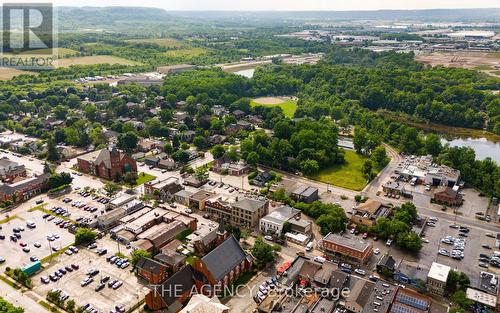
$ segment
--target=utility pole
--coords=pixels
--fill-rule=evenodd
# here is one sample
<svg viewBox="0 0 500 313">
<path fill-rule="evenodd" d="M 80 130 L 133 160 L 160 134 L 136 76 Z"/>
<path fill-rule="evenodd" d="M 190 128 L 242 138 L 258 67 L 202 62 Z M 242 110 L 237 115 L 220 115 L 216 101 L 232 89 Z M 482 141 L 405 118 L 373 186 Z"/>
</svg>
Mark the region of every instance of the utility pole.
<svg viewBox="0 0 500 313">
<path fill-rule="evenodd" d="M 51 242 L 48 238 L 47 240 L 49 245 L 50 253 L 50 261 L 52 261 L 53 254 L 52 245 L 51 247 Z"/>
</svg>

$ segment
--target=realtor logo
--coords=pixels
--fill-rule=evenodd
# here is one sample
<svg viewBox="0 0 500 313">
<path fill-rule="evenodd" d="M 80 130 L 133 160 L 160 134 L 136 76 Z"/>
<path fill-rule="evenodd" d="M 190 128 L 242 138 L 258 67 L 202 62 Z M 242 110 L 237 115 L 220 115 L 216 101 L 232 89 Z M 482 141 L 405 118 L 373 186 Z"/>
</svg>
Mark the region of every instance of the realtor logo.
<svg viewBox="0 0 500 313">
<path fill-rule="evenodd" d="M 4 3 L 2 6 L 2 47 L 0 47 L 1 57 L 1 66 L 13 67 L 27 69 L 46 69 L 52 67 L 52 58 L 56 44 L 54 28 L 54 13 L 52 3 Z"/>
</svg>

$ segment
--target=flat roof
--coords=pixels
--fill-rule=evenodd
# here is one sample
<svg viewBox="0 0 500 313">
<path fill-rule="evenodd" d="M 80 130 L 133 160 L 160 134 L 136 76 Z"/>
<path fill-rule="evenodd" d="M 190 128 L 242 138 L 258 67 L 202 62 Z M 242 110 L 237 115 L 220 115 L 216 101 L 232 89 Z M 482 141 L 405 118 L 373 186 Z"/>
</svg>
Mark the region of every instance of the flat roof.
<svg viewBox="0 0 500 313">
<path fill-rule="evenodd" d="M 126 194 L 125 193 L 121 195 L 117 197 L 116 197 L 109 202 L 109 204 L 116 206 L 120 206 L 127 202 L 131 201 L 131 200 L 135 199 L 135 197 L 134 195 Z"/>
<path fill-rule="evenodd" d="M 331 242 L 341 246 L 348 247 L 351 249 L 363 252 L 371 246 L 369 243 L 356 237 L 347 235 L 339 235 L 331 233 L 327 235 L 326 235 L 323 240 Z"/>
<path fill-rule="evenodd" d="M 439 281 L 446 282 L 447 280 L 448 275 L 451 269 L 451 267 L 449 266 L 434 262 L 433 262 L 429 272 L 428 277 Z"/>
<path fill-rule="evenodd" d="M 467 299 L 469 299 L 475 301 L 493 308 L 496 307 L 497 299 L 497 297 L 488 293 L 475 289 L 469 287 L 466 291 L 466 295 Z"/>
</svg>

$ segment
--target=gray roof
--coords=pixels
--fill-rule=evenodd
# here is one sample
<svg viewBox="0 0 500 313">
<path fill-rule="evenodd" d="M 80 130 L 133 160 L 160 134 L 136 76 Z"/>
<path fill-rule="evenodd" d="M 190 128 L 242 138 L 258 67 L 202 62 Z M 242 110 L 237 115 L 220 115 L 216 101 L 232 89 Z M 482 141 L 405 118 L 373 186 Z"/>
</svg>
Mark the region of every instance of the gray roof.
<svg viewBox="0 0 500 313">
<path fill-rule="evenodd" d="M 137 263 L 136 266 L 138 268 L 146 271 L 151 273 L 158 274 L 161 272 L 162 267 L 164 267 L 162 264 L 152 259 L 144 257 L 141 257 Z"/>
<path fill-rule="evenodd" d="M 235 267 L 239 264 L 247 257 L 245 253 L 234 236 L 231 236 L 201 259 L 213 276 L 216 281 L 219 281 L 226 275 Z"/>
<path fill-rule="evenodd" d="M 162 288 L 158 288 L 157 290 L 161 295 L 165 303 L 169 306 L 174 303 L 179 299 L 179 295 L 191 290 L 195 283 L 193 277 L 193 273 L 191 265 L 186 265 L 179 271 L 174 274 L 162 284 Z"/>
<path fill-rule="evenodd" d="M 265 205 L 265 202 L 260 200 L 245 198 L 242 199 L 233 203 L 233 207 L 239 208 L 248 211 L 255 212 L 259 209 Z"/>
</svg>

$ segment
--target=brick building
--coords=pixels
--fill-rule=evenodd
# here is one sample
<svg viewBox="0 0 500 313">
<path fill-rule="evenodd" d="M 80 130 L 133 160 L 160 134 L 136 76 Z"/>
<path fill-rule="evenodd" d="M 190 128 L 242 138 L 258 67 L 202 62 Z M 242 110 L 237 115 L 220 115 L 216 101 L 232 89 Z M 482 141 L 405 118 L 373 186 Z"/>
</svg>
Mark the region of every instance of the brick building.
<svg viewBox="0 0 500 313">
<path fill-rule="evenodd" d="M 326 253 L 334 257 L 342 259 L 360 264 L 366 264 L 373 253 L 373 246 L 371 243 L 361 240 L 358 238 L 345 235 L 340 235 L 329 233 L 321 240 L 319 244 L 322 250 Z"/>
<path fill-rule="evenodd" d="M 26 169 L 24 165 L 19 164 L 16 162 L 10 160 L 6 157 L 2 157 L 4 158 L 0 158 L 0 181 L 7 182 L 12 182 L 15 178 L 20 177 L 26 177 Z"/>
<path fill-rule="evenodd" d="M 83 172 L 92 174 L 93 175 L 110 180 L 120 180 L 126 173 L 131 172 L 137 173 L 137 165 L 135 160 L 128 155 L 114 148 L 110 150 L 106 149 L 98 150 L 78 157 L 77 162 L 78 169 Z"/>
<path fill-rule="evenodd" d="M 29 178 L 16 182 L 12 184 L 4 184 L 0 185 L 0 202 L 11 201 L 14 203 L 20 203 L 25 201 L 39 194 L 48 188 L 49 174 L 45 174 L 35 177 Z"/>
<path fill-rule="evenodd" d="M 167 278 L 169 274 L 167 266 L 155 260 L 148 258 L 142 257 L 137 263 L 135 267 L 137 272 L 138 276 L 144 279 L 150 284 L 159 284 Z"/>
</svg>

